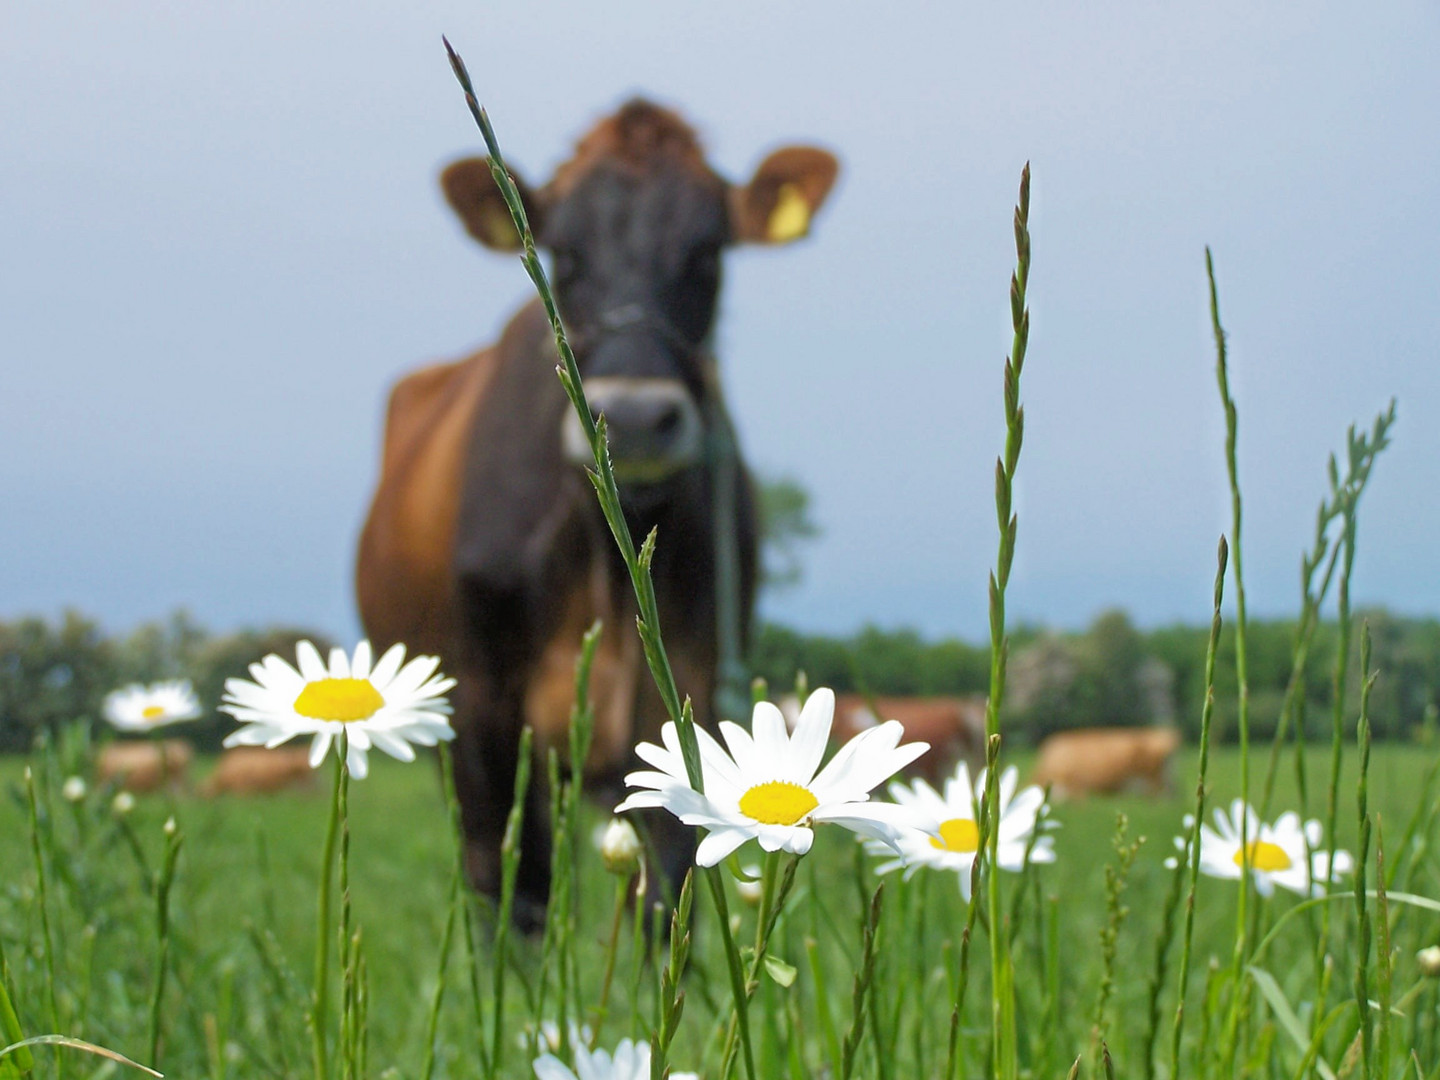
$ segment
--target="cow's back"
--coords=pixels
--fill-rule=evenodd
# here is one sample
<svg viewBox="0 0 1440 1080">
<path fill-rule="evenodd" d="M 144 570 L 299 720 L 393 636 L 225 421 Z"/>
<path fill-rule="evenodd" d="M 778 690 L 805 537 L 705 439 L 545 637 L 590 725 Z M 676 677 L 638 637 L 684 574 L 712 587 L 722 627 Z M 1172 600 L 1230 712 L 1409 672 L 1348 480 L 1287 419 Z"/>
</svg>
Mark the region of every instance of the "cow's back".
<svg viewBox="0 0 1440 1080">
<path fill-rule="evenodd" d="M 1156 795 L 1167 787 L 1167 765 L 1179 742 L 1179 734 L 1173 728 L 1156 728 L 1112 728 L 1080 729 L 1053 734 L 1042 741 L 1031 783 L 1043 786 L 1050 785 L 1059 798 L 1101 793 L 1115 793 L 1136 787 Z"/>
<path fill-rule="evenodd" d="M 377 650 L 402 641 L 413 652 L 442 653 L 453 618 L 452 560 L 464 465 L 473 420 L 497 365 L 497 347 L 491 347 L 458 362 L 432 365 L 407 375 L 392 389 L 387 412 L 380 479 L 360 540 L 357 568 L 357 595 L 363 625 Z"/>
<path fill-rule="evenodd" d="M 457 572 L 466 562 L 465 548 L 477 533 L 484 534 L 493 520 L 509 517 L 500 499 L 476 497 L 475 473 L 500 469 L 502 486 L 518 484 L 525 471 L 509 458 L 515 438 L 506 438 L 505 424 L 533 424 L 533 411 L 511 400 L 515 383 L 539 382 L 565 402 L 553 372 L 537 353 L 537 344 L 549 341 L 549 326 L 538 303 L 530 303 L 511 320 L 496 344 L 457 362 L 430 365 L 406 376 L 392 390 L 387 411 L 381 474 L 360 541 L 357 562 L 357 594 L 362 622 L 377 651 L 401 641 L 411 653 L 434 654 L 449 662 L 457 628 Z"/>
</svg>

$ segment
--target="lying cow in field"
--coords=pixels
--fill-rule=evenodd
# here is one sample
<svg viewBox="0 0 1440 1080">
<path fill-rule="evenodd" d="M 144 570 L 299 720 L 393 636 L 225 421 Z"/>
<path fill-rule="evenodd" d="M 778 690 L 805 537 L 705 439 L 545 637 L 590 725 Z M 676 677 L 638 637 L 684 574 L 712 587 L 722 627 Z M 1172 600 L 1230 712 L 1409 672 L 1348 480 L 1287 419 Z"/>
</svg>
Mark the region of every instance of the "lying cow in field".
<svg viewBox="0 0 1440 1080">
<path fill-rule="evenodd" d="M 309 747 L 282 747 L 271 749 L 253 746 L 243 746 L 230 749 L 221 754 L 214 768 L 197 790 L 202 796 L 211 797 L 224 793 L 237 794 L 265 794 L 292 788 L 312 789 L 315 785 L 315 770 L 309 765 Z"/>
<path fill-rule="evenodd" d="M 572 699 L 573 668 L 583 630 L 598 616 L 606 625 L 592 674 L 597 728 L 588 773 L 617 788 L 638 739 L 656 740 L 666 712 L 640 655 L 631 585 L 582 467 L 592 458 L 555 372 L 557 355 L 544 311 L 532 301 L 508 323 L 498 343 L 462 360 L 423 368 L 400 381 L 390 396 L 380 481 L 360 542 L 357 581 L 361 618 L 378 653 L 394 642 L 441 657 L 445 673 L 454 676 L 454 765 L 471 883 L 492 896 L 500 887 L 500 846 L 510 805 L 522 724 L 533 726 L 538 748 L 563 747 Z M 605 416 L 628 524 L 637 542 L 658 527 L 653 573 L 662 627 L 681 696 L 691 697 L 699 723 L 710 724 L 717 663 L 715 447 L 723 416 L 709 343 L 715 320 L 722 252 L 736 242 L 785 243 L 803 236 L 837 175 L 835 158 L 821 150 L 791 147 L 769 155 L 747 186 L 731 186 L 707 164 L 694 133 L 676 114 L 635 100 L 595 126 L 545 187 L 521 190 L 536 241 L 553 256 L 552 282 L 593 409 Z M 521 246 L 485 159 L 466 159 L 444 170 L 441 187 L 471 235 L 489 248 L 513 252 Z M 516 921 L 534 925 L 549 895 L 550 839 L 547 799 L 540 783 L 532 783 L 525 811 Z M 755 580 L 756 522 L 749 480 L 739 466 L 732 488 L 741 626 L 748 625 Z M 673 882 L 692 860 L 694 837 L 667 814 L 647 822 Z"/>
<path fill-rule="evenodd" d="M 151 793 L 165 786 L 175 788 L 184 787 L 193 753 L 190 743 L 179 739 L 167 739 L 158 742 L 142 741 L 117 741 L 106 744 L 101 749 L 97 764 L 97 778 L 102 784 L 114 781 L 125 790 L 136 793 Z"/>
<path fill-rule="evenodd" d="M 1037 763 L 1029 782 L 1039 786 L 1050 785 L 1054 798 L 1061 799 L 1096 794 L 1138 790 L 1155 796 L 1169 790 L 1169 762 L 1180 741 L 1179 731 L 1170 727 L 1144 728 L 1096 728 L 1060 732 L 1047 737 L 1040 745 Z"/>
<path fill-rule="evenodd" d="M 860 732 L 887 720 L 895 719 L 905 727 L 905 739 L 929 742 L 931 749 L 905 769 L 906 774 L 938 782 L 951 773 L 957 761 L 964 759 L 974 770 L 984 765 L 985 725 L 985 696 L 887 697 L 870 698 L 860 694 L 837 694 L 831 739 L 838 744 L 843 744 Z M 801 711 L 798 698 L 789 694 L 778 703 L 792 731 Z"/>
</svg>

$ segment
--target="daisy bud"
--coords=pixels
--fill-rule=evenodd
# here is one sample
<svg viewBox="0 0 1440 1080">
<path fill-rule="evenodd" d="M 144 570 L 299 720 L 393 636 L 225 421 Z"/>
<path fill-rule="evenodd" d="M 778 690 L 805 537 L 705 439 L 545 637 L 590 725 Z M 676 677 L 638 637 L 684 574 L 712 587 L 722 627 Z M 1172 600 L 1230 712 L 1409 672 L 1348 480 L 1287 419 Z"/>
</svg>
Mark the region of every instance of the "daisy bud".
<svg viewBox="0 0 1440 1080">
<path fill-rule="evenodd" d="M 64 799 L 73 804 L 81 802 L 86 797 L 87 787 L 85 782 L 80 776 L 70 776 L 63 783 L 61 792 Z"/>
<path fill-rule="evenodd" d="M 121 791 L 116 794 L 111 805 L 112 812 L 117 816 L 126 816 L 135 808 L 135 798 L 129 791 Z"/>
<path fill-rule="evenodd" d="M 1423 975 L 1433 978 L 1440 978 L 1440 945 L 1433 945 L 1418 951 L 1417 956 L 1417 961 L 1419 968 Z"/>
<path fill-rule="evenodd" d="M 164 834 L 168 837 L 174 837 L 179 829 L 175 818 L 172 816 L 168 818 L 163 827 Z"/>
<path fill-rule="evenodd" d="M 759 904 L 763 891 L 763 883 L 759 880 L 747 880 L 743 878 L 736 878 L 736 890 L 742 901 L 753 906 Z M 757 878 L 760 872 L 759 868 L 754 866 L 747 866 L 742 868 L 748 878 Z"/>
<path fill-rule="evenodd" d="M 638 871 L 641 848 L 640 840 L 630 822 L 616 816 L 611 822 L 603 834 L 600 845 L 600 851 L 606 870 L 614 874 L 627 877 Z"/>
</svg>

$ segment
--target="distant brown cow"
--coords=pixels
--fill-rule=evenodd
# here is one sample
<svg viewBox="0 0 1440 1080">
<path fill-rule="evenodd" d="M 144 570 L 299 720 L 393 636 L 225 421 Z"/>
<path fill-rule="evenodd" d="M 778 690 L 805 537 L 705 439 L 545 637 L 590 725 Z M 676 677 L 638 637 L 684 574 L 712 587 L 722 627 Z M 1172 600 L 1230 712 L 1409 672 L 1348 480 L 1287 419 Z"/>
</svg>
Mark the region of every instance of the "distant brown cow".
<svg viewBox="0 0 1440 1080">
<path fill-rule="evenodd" d="M 1050 785 L 1055 798 L 1080 797 L 1091 794 L 1139 790 L 1155 796 L 1169 789 L 1168 762 L 1181 741 L 1178 731 L 1170 727 L 1102 728 L 1065 731 L 1049 736 L 1041 743 L 1037 763 L 1030 782 L 1039 786 Z"/>
<path fill-rule="evenodd" d="M 958 760 L 965 759 L 974 769 L 984 764 L 985 696 L 881 697 L 871 699 L 859 694 L 841 694 L 837 696 L 831 737 L 835 743 L 844 743 L 860 732 L 886 720 L 897 720 L 905 727 L 905 739 L 929 742 L 931 749 L 904 770 L 908 775 L 919 776 L 935 782 L 949 774 Z M 800 706 L 794 695 L 786 695 L 778 704 L 792 730 L 800 712 Z"/>
<path fill-rule="evenodd" d="M 315 786 L 315 770 L 309 765 L 309 747 L 284 747 L 273 749 L 254 746 L 242 746 L 225 751 L 210 774 L 197 790 L 205 797 L 213 797 L 222 793 L 241 794 L 271 793 L 293 787 L 310 788 Z"/>
<path fill-rule="evenodd" d="M 193 750 L 188 742 L 178 739 L 167 739 L 157 743 L 145 741 L 116 741 L 102 747 L 97 765 L 97 775 L 101 784 L 116 780 L 121 788 L 136 793 L 150 793 L 166 785 L 173 788 L 183 786 L 187 778 L 188 768 L 193 758 Z"/>
<path fill-rule="evenodd" d="M 441 657 L 444 672 L 454 677 L 454 769 L 471 883 L 493 896 L 500 890 L 501 844 L 511 803 L 522 726 L 532 725 L 540 778 L 547 747 L 563 749 L 572 696 L 573 667 L 583 630 L 598 616 L 606 622 L 594 668 L 595 736 L 589 767 L 597 782 L 617 790 L 638 739 L 657 741 L 666 711 L 637 646 L 632 588 L 584 470 L 591 451 L 554 370 L 558 358 L 546 314 L 532 301 L 510 320 L 496 344 L 458 361 L 422 368 L 401 380 L 390 395 L 380 479 L 359 545 L 357 589 L 361 618 L 378 654 L 394 642 Z M 652 567 L 656 602 L 680 696 L 692 699 L 697 723 L 711 724 L 719 658 L 717 581 L 727 551 L 737 565 L 726 594 L 738 600 L 732 625 L 748 626 L 755 579 L 757 527 L 750 481 L 733 448 L 710 350 L 724 250 L 740 243 L 779 245 L 805 237 L 838 172 L 833 155 L 810 147 L 787 147 L 768 155 L 748 184 L 731 185 L 708 164 L 693 130 L 672 111 L 638 99 L 596 124 L 545 186 L 518 185 L 536 242 L 553 257 L 554 291 L 593 411 L 604 415 L 626 522 L 637 545 L 654 528 L 659 541 Z M 491 249 L 515 253 L 522 246 L 486 160 L 473 157 L 450 165 L 440 177 L 445 195 L 472 237 Z M 539 926 L 548 895 L 551 857 L 548 797 L 538 781 L 528 788 L 514 914 L 522 925 Z M 658 811 L 648 827 L 674 886 L 693 860 L 694 832 Z M 729 525 L 717 524 L 716 505 L 729 505 Z"/>
</svg>

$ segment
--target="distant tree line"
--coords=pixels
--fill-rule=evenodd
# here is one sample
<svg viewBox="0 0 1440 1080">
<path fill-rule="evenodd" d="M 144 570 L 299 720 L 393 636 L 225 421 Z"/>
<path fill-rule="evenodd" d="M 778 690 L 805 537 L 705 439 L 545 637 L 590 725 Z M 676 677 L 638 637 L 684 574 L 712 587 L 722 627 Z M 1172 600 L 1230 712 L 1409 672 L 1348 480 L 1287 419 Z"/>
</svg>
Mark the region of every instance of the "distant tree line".
<svg viewBox="0 0 1440 1080">
<path fill-rule="evenodd" d="M 246 675 L 249 664 L 274 651 L 293 660 L 295 641 L 306 637 L 327 649 L 325 636 L 301 630 L 277 627 L 212 635 L 182 611 L 164 622 L 145 624 L 124 635 L 107 635 L 94 620 L 69 610 L 56 621 L 30 617 L 0 623 L 0 753 L 29 750 L 37 733 L 77 721 L 88 721 L 98 730 L 103 725 L 102 706 L 106 693 L 129 683 L 189 677 L 205 711 L 199 720 L 184 723 L 175 729 L 203 749 L 214 750 L 235 726 L 234 719 L 217 711 L 226 678 Z"/>
<path fill-rule="evenodd" d="M 121 634 L 106 634 L 94 620 L 69 611 L 56 621 L 32 617 L 0 622 L 0 753 L 27 750 L 37 732 L 82 718 L 100 726 L 104 694 L 127 683 L 180 677 L 191 678 L 206 713 L 182 730 L 202 748 L 214 749 L 234 725 L 229 717 L 216 711 L 226 678 L 245 675 L 248 665 L 272 651 L 293 659 L 295 641 L 305 636 L 327 648 L 324 636 L 287 626 L 212 634 L 183 613 Z M 1192 742 L 1199 734 L 1208 628 L 1178 625 L 1143 632 L 1122 612 L 1110 610 L 1079 633 L 1020 626 L 1012 634 L 1004 723 L 1008 731 L 1027 742 L 1064 728 L 1175 722 Z M 751 673 L 766 678 L 773 694 L 785 693 L 803 670 L 810 685 L 889 696 L 985 694 L 989 677 L 989 648 L 954 639 L 928 640 L 912 630 L 865 629 L 846 637 L 807 634 L 767 623 L 756 634 L 750 659 Z M 1377 680 L 1371 699 L 1372 727 L 1379 738 L 1409 738 L 1435 721 L 1440 700 L 1440 619 L 1400 617 L 1375 609 L 1356 616 L 1370 624 Z M 1273 733 L 1292 666 L 1295 623 L 1290 620 L 1255 620 L 1247 632 L 1252 736 L 1264 739 Z M 1312 644 L 1303 682 L 1307 737 L 1320 739 L 1330 732 L 1338 626 L 1323 622 Z M 1234 631 L 1226 625 L 1217 659 L 1215 727 L 1220 739 L 1234 740 L 1237 722 Z M 1353 725 L 1359 688 L 1358 631 L 1349 665 L 1347 715 Z"/>
<path fill-rule="evenodd" d="M 1176 723 L 1191 742 L 1198 738 L 1204 695 L 1204 664 L 1209 627 L 1176 625 L 1148 631 L 1138 630 L 1123 612 L 1109 610 L 1082 632 L 1061 632 L 1023 625 L 1012 632 L 1004 720 L 1007 730 L 1030 742 L 1062 728 Z M 766 677 L 772 689 L 792 686 L 797 669 L 805 671 L 809 684 L 880 695 L 984 694 L 988 691 L 989 648 L 951 639 L 928 641 L 911 630 L 883 631 L 870 626 L 847 638 L 804 634 L 769 623 L 759 630 L 751 659 L 753 673 Z M 1371 699 L 1372 727 L 1379 738 L 1408 738 L 1435 721 L 1440 698 L 1440 619 L 1398 617 L 1380 609 L 1357 614 L 1347 681 L 1347 723 L 1351 724 L 1358 708 L 1358 624 L 1369 622 L 1373 644 L 1372 663 L 1379 674 Z M 1251 732 L 1258 739 L 1273 735 L 1291 671 L 1296 627 L 1294 620 L 1253 620 L 1247 626 Z M 1307 738 L 1324 738 L 1330 733 L 1339 626 L 1330 621 L 1317 628 L 1303 679 Z M 1230 742 L 1237 734 L 1234 627 L 1225 625 L 1217 657 L 1215 732 Z"/>
</svg>

